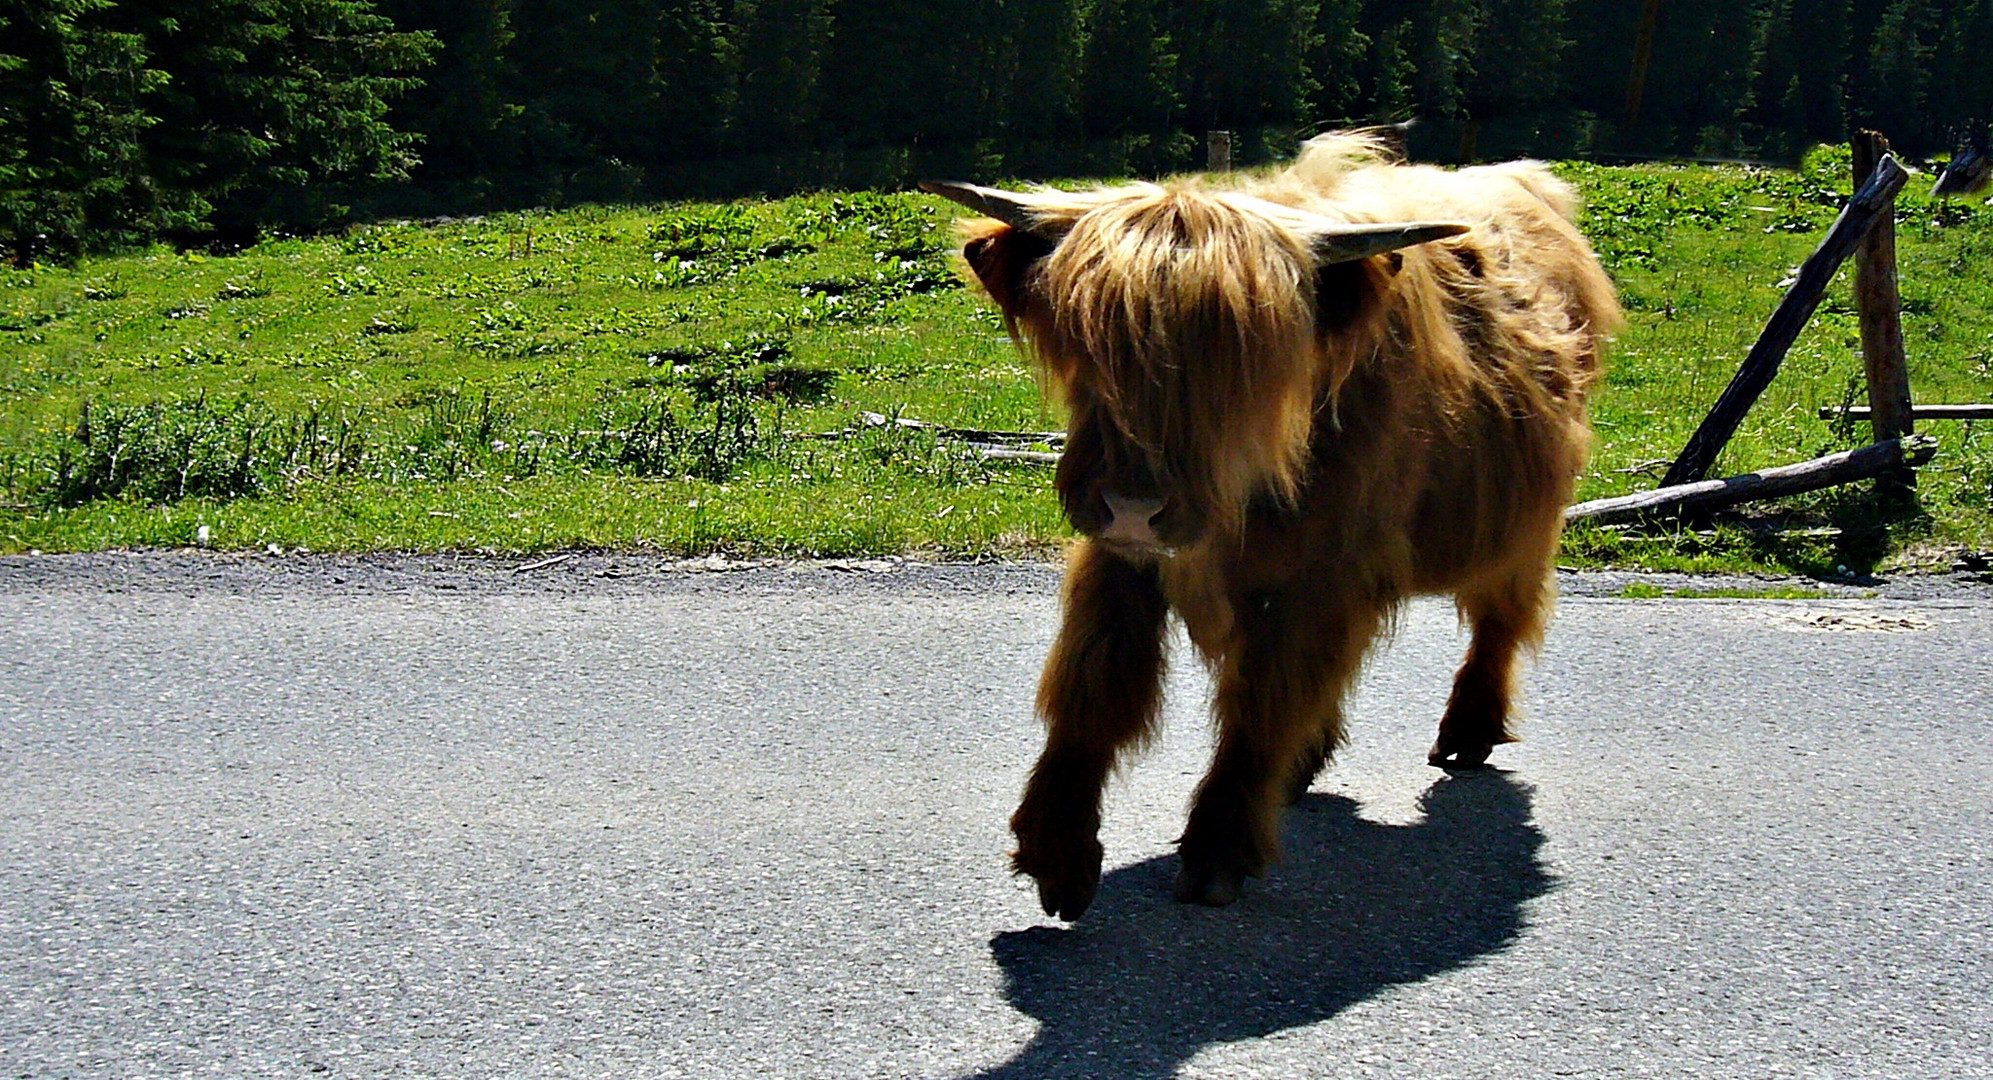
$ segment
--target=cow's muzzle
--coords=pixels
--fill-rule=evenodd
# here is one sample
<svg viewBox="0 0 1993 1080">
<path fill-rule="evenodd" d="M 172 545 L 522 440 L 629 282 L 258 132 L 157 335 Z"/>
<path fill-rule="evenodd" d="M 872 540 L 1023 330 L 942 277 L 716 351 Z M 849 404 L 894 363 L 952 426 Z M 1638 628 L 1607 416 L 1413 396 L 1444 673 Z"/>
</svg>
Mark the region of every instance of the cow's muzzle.
<svg viewBox="0 0 1993 1080">
<path fill-rule="evenodd" d="M 1157 531 L 1157 520 L 1166 506 L 1163 499 L 1129 497 L 1105 491 L 1102 496 L 1108 508 L 1107 521 L 1096 537 L 1110 546 L 1152 553 L 1164 553 L 1171 547 Z"/>
</svg>

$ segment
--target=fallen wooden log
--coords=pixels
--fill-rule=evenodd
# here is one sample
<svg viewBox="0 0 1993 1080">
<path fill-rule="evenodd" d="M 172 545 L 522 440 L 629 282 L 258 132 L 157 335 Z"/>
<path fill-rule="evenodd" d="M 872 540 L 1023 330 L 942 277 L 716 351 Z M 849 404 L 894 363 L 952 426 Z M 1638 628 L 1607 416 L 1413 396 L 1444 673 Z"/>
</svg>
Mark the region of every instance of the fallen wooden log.
<svg viewBox="0 0 1993 1080">
<path fill-rule="evenodd" d="M 1817 307 L 1839 267 L 1860 242 L 1877 217 L 1893 208 L 1895 196 L 1907 180 L 1908 173 L 1892 156 L 1884 154 L 1867 183 L 1853 195 L 1815 252 L 1803 263 L 1792 287 L 1782 300 L 1740 368 L 1663 479 L 1663 486 L 1677 486 L 1702 480 L 1747 413 L 1776 374 L 1788 350 Z"/>
<path fill-rule="evenodd" d="M 1644 492 L 1576 504 L 1565 509 L 1566 522 L 1586 521 L 1603 524 L 1663 513 L 1713 510 L 1747 502 L 1802 493 L 1882 475 L 1901 466 L 1920 465 L 1930 460 L 1936 449 L 1936 440 L 1926 435 L 1911 435 L 1808 461 L 1738 476 L 1663 487 Z"/>
<path fill-rule="evenodd" d="M 1061 432 L 1021 432 L 958 428 L 902 417 L 891 417 L 867 411 L 859 414 L 860 423 L 869 427 L 895 426 L 906 429 L 928 431 L 939 437 L 956 439 L 970 442 L 1003 445 L 1030 445 L 1039 444 L 1063 446 L 1066 436 Z"/>
<path fill-rule="evenodd" d="M 970 443 L 970 448 L 982 458 L 990 460 L 1006 460 L 1045 465 L 1057 465 L 1063 455 L 1055 452 L 1024 450 L 982 444 Z"/>
<path fill-rule="evenodd" d="M 1993 420 L 1993 404 L 1925 404 L 1912 406 L 1911 414 L 1914 420 Z M 1871 408 L 1867 406 L 1851 406 L 1844 409 L 1839 406 L 1822 406 L 1819 410 L 1820 419 L 1833 420 L 1845 417 L 1851 420 L 1867 420 L 1872 418 Z"/>
</svg>

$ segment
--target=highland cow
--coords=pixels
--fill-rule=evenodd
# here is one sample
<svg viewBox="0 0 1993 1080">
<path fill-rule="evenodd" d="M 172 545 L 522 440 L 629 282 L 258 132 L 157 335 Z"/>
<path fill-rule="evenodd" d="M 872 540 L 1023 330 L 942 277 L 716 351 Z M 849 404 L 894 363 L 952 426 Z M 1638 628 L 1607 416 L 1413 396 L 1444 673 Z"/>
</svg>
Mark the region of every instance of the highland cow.
<svg viewBox="0 0 1993 1080">
<path fill-rule="evenodd" d="M 1619 313 L 1612 286 L 1574 224 L 1573 193 L 1538 164 L 1516 163 L 1451 171 L 1393 163 L 1378 139 L 1350 132 L 1313 139 L 1289 168 L 1271 177 L 1010 192 L 964 184 L 922 185 L 991 218 L 963 224 L 964 258 L 1068 411 L 1068 438 L 1054 484 L 1079 538 L 1068 555 L 1063 622 L 1037 692 L 1048 736 L 1013 819 L 1015 871 L 1034 877 L 1045 912 L 1071 921 L 1087 910 L 1101 877 L 1101 790 L 1119 755 L 1151 738 L 1158 717 L 1169 615 L 1174 612 L 1214 676 L 1216 748 L 1179 842 L 1178 898 L 1206 905 L 1228 904 L 1277 857 L 1277 821 L 1344 741 L 1343 702 L 1367 652 L 1408 597 L 1451 593 L 1472 636 L 1428 760 L 1445 768 L 1479 768 L 1496 745 L 1512 741 L 1511 708 L 1518 655 L 1538 646 L 1554 599 L 1554 548 L 1590 440 L 1585 401 Z"/>
</svg>

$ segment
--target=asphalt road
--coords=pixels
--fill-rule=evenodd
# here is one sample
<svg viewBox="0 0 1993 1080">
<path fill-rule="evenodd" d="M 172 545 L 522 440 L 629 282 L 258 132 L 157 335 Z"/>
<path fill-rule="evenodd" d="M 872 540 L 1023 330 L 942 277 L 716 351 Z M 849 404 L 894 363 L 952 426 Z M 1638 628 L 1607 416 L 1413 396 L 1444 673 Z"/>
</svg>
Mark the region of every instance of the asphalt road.
<svg viewBox="0 0 1993 1080">
<path fill-rule="evenodd" d="M 1203 1077 L 1993 1077 L 1993 590 L 1961 586 L 1809 601 L 1566 599 L 1530 688 L 1525 743 L 1497 750 L 1498 770 L 1450 777 L 1422 763 L 1462 640 L 1445 605 L 1415 605 L 1352 707 L 1354 744 L 1288 821 L 1288 859 L 1228 910 L 1187 909 L 1168 900 L 1175 831 L 1206 752 L 1204 679 L 1186 658 L 1173 677 L 1168 735 L 1111 791 L 1106 832 L 1109 872 L 1092 910 L 1072 928 L 1044 919 L 1029 885 L 1005 876 L 1006 819 L 1037 745 L 1029 695 L 1056 622 L 1055 574 L 1046 567 L 920 568 L 888 563 L 704 573 L 585 558 L 513 575 L 510 564 L 177 557 L 0 560 L 0 1076 Z M 1576 578 L 1570 591 L 1611 594 L 1615 582 Z"/>
</svg>

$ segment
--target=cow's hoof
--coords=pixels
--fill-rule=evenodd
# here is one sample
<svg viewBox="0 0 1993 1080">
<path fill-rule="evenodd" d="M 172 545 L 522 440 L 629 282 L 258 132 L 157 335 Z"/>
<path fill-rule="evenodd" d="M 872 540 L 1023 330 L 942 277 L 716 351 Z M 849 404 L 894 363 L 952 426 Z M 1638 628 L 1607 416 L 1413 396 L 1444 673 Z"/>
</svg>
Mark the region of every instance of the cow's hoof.
<svg viewBox="0 0 1993 1080">
<path fill-rule="evenodd" d="M 1435 767 L 1450 770 L 1471 770 L 1485 767 L 1494 744 L 1488 743 L 1460 744 L 1443 739 L 1433 746 L 1428 755 L 1428 763 Z"/>
<path fill-rule="evenodd" d="M 1036 882 L 1041 906 L 1046 914 L 1069 922 L 1078 920 L 1091 904 L 1099 884 L 1104 850 L 1097 840 L 1061 845 L 1062 850 L 1052 852 L 1020 850 L 1012 856 L 1015 872 L 1031 876 Z"/>
<path fill-rule="evenodd" d="M 1098 875 L 1084 881 L 1049 882 L 1042 880 L 1037 882 L 1041 907 L 1047 915 L 1069 922 L 1078 920 L 1088 908 L 1097 890 Z"/>
<path fill-rule="evenodd" d="M 1243 891 L 1244 875 L 1238 871 L 1219 868 L 1195 869 L 1187 865 L 1180 870 L 1176 880 L 1174 894 L 1178 901 L 1212 907 L 1226 906 L 1239 899 Z"/>
</svg>

